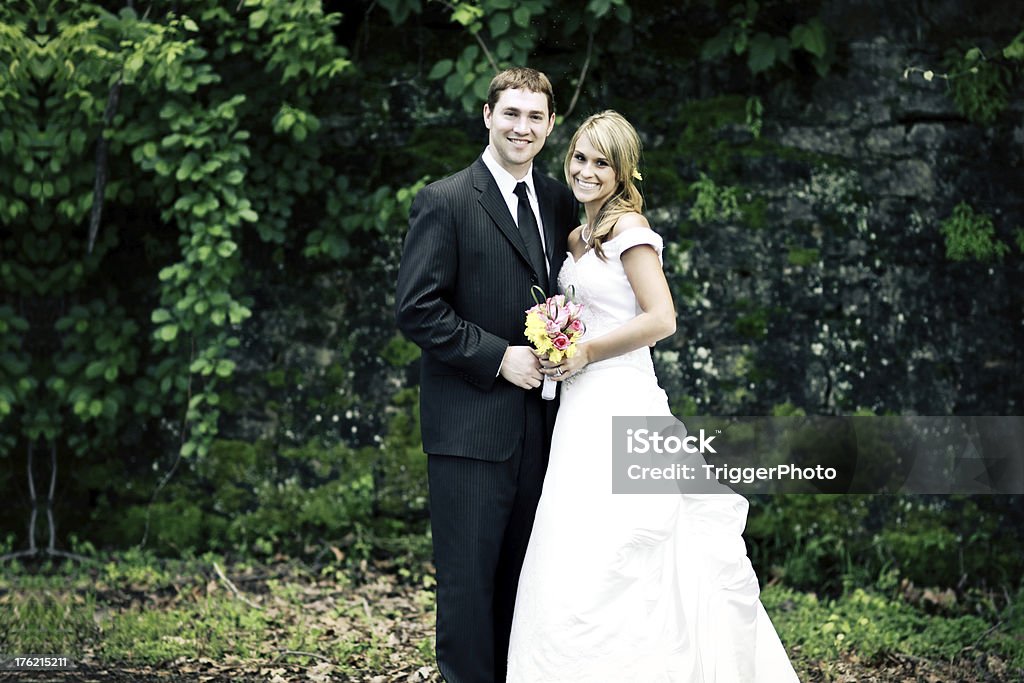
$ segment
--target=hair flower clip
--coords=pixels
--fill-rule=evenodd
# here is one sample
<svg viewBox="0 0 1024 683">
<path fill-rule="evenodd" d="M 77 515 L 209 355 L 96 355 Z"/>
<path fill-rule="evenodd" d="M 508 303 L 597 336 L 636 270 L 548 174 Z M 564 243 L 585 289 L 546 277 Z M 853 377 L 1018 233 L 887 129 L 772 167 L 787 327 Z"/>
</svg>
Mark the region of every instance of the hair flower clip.
<svg viewBox="0 0 1024 683">
<path fill-rule="evenodd" d="M 642 175 L 638 169 L 634 169 L 632 173 L 632 177 L 637 180 L 641 181 L 643 180 L 643 176 Z"/>
</svg>

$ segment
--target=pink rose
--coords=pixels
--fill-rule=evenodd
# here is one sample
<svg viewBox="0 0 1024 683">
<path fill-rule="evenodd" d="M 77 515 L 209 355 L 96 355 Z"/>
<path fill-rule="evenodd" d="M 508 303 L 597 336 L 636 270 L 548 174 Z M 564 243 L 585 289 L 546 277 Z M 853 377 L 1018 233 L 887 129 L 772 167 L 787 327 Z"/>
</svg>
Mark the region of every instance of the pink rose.
<svg viewBox="0 0 1024 683">
<path fill-rule="evenodd" d="M 569 331 L 578 333 L 583 331 L 584 327 L 582 321 L 578 319 L 574 319 L 568 326 Z"/>
<path fill-rule="evenodd" d="M 552 343 L 555 349 L 562 351 L 569 347 L 570 343 L 570 339 L 564 334 L 560 334 L 552 339 Z"/>
</svg>

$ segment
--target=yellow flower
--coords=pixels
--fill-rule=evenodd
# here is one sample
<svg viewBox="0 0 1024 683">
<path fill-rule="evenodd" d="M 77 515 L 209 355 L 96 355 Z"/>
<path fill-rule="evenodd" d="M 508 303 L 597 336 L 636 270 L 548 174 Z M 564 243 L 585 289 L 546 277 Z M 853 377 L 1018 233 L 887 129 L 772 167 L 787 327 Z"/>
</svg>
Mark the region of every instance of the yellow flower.
<svg viewBox="0 0 1024 683">
<path fill-rule="evenodd" d="M 540 314 L 536 313 L 530 313 L 526 318 L 526 325 L 527 329 L 533 329 L 535 328 L 546 329 L 546 323 Z"/>
</svg>

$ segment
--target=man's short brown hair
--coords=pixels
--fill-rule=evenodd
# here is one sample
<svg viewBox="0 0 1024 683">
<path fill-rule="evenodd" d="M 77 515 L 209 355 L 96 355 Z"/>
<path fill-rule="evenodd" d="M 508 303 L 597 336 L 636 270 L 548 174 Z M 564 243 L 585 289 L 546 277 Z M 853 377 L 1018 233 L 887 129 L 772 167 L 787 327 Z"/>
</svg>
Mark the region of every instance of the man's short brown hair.
<svg viewBox="0 0 1024 683">
<path fill-rule="evenodd" d="M 508 89 L 516 89 L 525 90 L 542 94 L 546 96 L 549 108 L 548 116 L 554 115 L 555 107 L 552 84 L 544 73 L 528 67 L 512 67 L 496 75 L 492 80 L 488 88 L 487 102 L 489 109 L 493 111 L 502 92 Z"/>
</svg>

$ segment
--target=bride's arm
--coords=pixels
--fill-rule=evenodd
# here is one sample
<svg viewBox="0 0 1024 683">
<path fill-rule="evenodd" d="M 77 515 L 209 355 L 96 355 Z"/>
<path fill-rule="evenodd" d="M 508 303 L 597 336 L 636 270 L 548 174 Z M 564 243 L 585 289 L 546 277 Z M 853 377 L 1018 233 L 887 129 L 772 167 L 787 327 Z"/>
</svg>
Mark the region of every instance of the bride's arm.
<svg viewBox="0 0 1024 683">
<path fill-rule="evenodd" d="M 617 356 L 654 343 L 672 335 L 676 329 L 676 316 L 671 294 L 655 249 L 649 245 L 640 244 L 627 250 L 621 256 L 622 264 L 642 312 L 622 326 L 592 341 L 579 345 L 587 363 L 596 362 Z"/>
<path fill-rule="evenodd" d="M 545 370 L 545 374 L 551 374 L 554 379 L 563 379 L 588 364 L 621 355 L 642 347 L 650 345 L 673 334 L 676 329 L 676 316 L 671 294 L 657 253 L 651 245 L 641 244 L 624 251 L 621 256 L 621 262 L 642 312 L 622 326 L 592 341 L 581 343 L 575 356 L 562 361 L 563 375 L 559 378 L 555 373 Z M 545 367 L 552 365 L 544 362 Z"/>
</svg>

